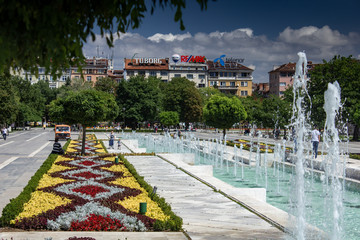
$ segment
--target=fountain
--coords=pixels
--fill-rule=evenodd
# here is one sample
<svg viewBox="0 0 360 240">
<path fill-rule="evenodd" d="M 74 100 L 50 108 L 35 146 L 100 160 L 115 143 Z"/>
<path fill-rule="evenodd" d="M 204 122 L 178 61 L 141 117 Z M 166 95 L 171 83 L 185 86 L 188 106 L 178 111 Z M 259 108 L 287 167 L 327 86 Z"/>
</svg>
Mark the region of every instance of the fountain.
<svg viewBox="0 0 360 240">
<path fill-rule="evenodd" d="M 271 153 L 265 153 L 262 162 L 259 146 L 260 142 L 259 138 L 254 136 L 254 126 L 251 130 L 252 137 L 250 147 L 252 151 L 254 148 L 252 143 L 258 141 L 256 153 L 243 151 L 243 144 L 239 148 L 235 147 L 230 153 L 226 151 L 226 139 L 210 139 L 201 142 L 190 133 L 185 133 L 183 139 L 172 137 L 168 134 L 164 136 L 142 135 L 142 134 L 127 136 L 139 139 L 139 145 L 147 148 L 151 152 L 161 152 L 194 153 L 196 157 L 196 164 L 214 165 L 214 176 L 234 186 L 243 188 L 266 187 L 267 191 L 267 202 L 292 214 L 296 220 L 290 228 L 293 232 L 293 236 L 297 239 L 317 239 L 317 236 L 312 236 L 306 231 L 308 222 L 325 231 L 331 239 L 357 239 L 360 229 L 352 219 L 360 217 L 360 197 L 358 192 L 346 191 L 345 186 L 345 158 L 340 159 L 339 138 L 335 123 L 335 117 L 340 107 L 340 89 L 337 83 L 331 84 L 325 96 L 325 109 L 327 116 L 324 134 L 324 151 L 329 154 L 322 155 L 325 166 L 325 174 L 315 172 L 314 165 L 319 166 L 319 161 L 314 161 L 310 155 L 311 143 L 309 137 L 309 115 L 303 108 L 304 99 L 308 96 L 306 88 L 306 67 L 307 63 L 305 53 L 299 53 L 299 58 L 294 79 L 294 95 L 293 114 L 290 127 L 294 128 L 295 134 L 293 143 L 296 149 L 291 156 L 287 156 L 286 147 L 291 143 L 284 141 L 276 144 L 274 148 L 274 160 L 270 157 Z M 253 160 L 251 155 L 256 154 L 254 163 L 255 167 L 251 167 Z M 267 166 L 273 160 L 272 171 Z M 287 163 L 287 159 L 295 164 Z M 346 198 L 346 204 L 341 200 Z M 249 164 L 244 163 L 246 158 Z M 265 143 L 265 149 L 269 146 Z M 345 212 L 345 208 L 350 210 Z"/>
</svg>

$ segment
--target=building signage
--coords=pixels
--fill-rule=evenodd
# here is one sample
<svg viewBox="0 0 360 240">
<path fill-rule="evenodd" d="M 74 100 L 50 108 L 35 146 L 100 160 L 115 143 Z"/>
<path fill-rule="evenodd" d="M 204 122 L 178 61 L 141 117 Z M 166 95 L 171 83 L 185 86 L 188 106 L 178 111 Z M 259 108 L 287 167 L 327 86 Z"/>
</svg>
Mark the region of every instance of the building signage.
<svg viewBox="0 0 360 240">
<path fill-rule="evenodd" d="M 140 63 L 151 64 L 160 64 L 162 63 L 162 59 L 160 58 L 134 58 L 136 64 Z"/>
<path fill-rule="evenodd" d="M 201 63 L 205 63 L 205 56 L 197 56 L 189 55 L 191 56 L 185 55 L 181 55 L 181 62 L 188 62 Z"/>
<path fill-rule="evenodd" d="M 225 57 L 227 56 L 226 55 L 222 55 L 218 58 L 214 59 L 214 62 L 219 62 L 221 66 L 225 66 L 225 62 L 240 63 L 243 63 L 244 61 L 244 59 L 242 58 L 236 58 L 232 57 L 226 58 Z M 226 61 L 224 61 L 223 57 L 224 58 L 226 59 L 224 60 Z"/>
<path fill-rule="evenodd" d="M 232 57 L 224 59 L 227 61 L 225 62 L 232 62 L 243 63 L 245 59 L 241 58 L 235 58 Z"/>
</svg>

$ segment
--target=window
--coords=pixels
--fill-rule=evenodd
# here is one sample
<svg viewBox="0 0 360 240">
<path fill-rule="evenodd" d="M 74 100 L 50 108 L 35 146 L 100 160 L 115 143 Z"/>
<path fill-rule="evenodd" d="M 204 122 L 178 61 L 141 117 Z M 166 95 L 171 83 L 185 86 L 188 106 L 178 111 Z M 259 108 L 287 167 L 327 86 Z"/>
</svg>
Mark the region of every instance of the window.
<svg viewBox="0 0 360 240">
<path fill-rule="evenodd" d="M 32 76 L 30 76 L 28 77 L 29 81 L 32 81 Z"/>
<path fill-rule="evenodd" d="M 145 76 L 145 71 L 138 71 L 138 75 L 143 76 Z"/>
<path fill-rule="evenodd" d="M 168 72 L 164 71 L 161 71 L 161 76 L 168 76 Z"/>
<path fill-rule="evenodd" d="M 248 73 L 243 73 L 245 72 L 241 73 L 241 77 L 247 77 L 248 75 Z"/>
<path fill-rule="evenodd" d="M 66 81 L 67 76 L 63 75 L 62 77 L 62 81 Z"/>
<path fill-rule="evenodd" d="M 230 82 L 230 86 L 235 86 L 235 82 Z"/>
<path fill-rule="evenodd" d="M 200 88 L 204 88 L 205 86 L 205 84 L 198 84 L 199 89 Z"/>
<path fill-rule="evenodd" d="M 284 82 L 280 82 L 279 85 L 282 86 L 286 86 L 286 83 Z"/>
<path fill-rule="evenodd" d="M 247 96 L 248 95 L 248 91 L 241 91 L 241 96 Z"/>
<path fill-rule="evenodd" d="M 220 82 L 220 86 L 226 86 L 226 82 Z"/>
<path fill-rule="evenodd" d="M 224 75 L 224 73 L 222 72 L 220 72 L 220 77 L 223 77 Z"/>
<path fill-rule="evenodd" d="M 215 81 L 210 81 L 210 86 L 218 85 L 217 84 L 217 82 Z"/>
<path fill-rule="evenodd" d="M 216 72 L 210 72 L 210 77 L 217 77 L 218 75 L 218 73 Z"/>
<path fill-rule="evenodd" d="M 75 79 L 79 79 L 79 76 L 75 76 Z"/>
<path fill-rule="evenodd" d="M 187 79 L 193 79 L 193 74 L 187 74 Z"/>
<path fill-rule="evenodd" d="M 199 79 L 205 79 L 205 75 L 201 74 L 199 74 Z"/>
<path fill-rule="evenodd" d="M 87 76 L 87 81 L 90 82 L 91 82 L 91 76 Z"/>
<path fill-rule="evenodd" d="M 39 69 L 39 74 L 43 74 L 45 72 L 44 69 L 45 68 L 39 68 L 38 71 Z"/>
<path fill-rule="evenodd" d="M 42 75 L 41 79 L 44 80 L 45 80 L 45 75 Z"/>
<path fill-rule="evenodd" d="M 244 81 L 242 81 L 241 84 L 242 87 L 247 87 L 248 85 L 248 83 Z"/>
<path fill-rule="evenodd" d="M 167 80 L 161 80 L 163 83 L 167 83 L 169 81 Z"/>
<path fill-rule="evenodd" d="M 282 77 L 287 77 L 287 73 L 285 72 L 281 72 L 280 75 Z"/>
<path fill-rule="evenodd" d="M 127 71 L 127 75 L 130 76 L 134 76 L 134 71 Z"/>
<path fill-rule="evenodd" d="M 150 71 L 150 76 L 156 76 L 156 74 L 157 76 L 156 71 Z"/>
<path fill-rule="evenodd" d="M 178 78 L 176 77 L 181 77 L 181 74 L 174 74 L 174 77 Z"/>
<path fill-rule="evenodd" d="M 233 77 L 236 77 L 236 72 L 234 72 L 233 75 Z"/>
<path fill-rule="evenodd" d="M 280 95 L 284 95 L 284 92 L 282 91 L 279 92 Z"/>
</svg>

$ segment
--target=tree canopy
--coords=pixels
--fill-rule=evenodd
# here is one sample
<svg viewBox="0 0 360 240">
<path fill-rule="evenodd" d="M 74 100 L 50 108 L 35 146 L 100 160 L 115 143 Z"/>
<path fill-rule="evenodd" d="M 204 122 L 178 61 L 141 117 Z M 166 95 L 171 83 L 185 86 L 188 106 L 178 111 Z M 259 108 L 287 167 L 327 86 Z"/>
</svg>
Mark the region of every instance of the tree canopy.
<svg viewBox="0 0 360 240">
<path fill-rule="evenodd" d="M 173 126 L 178 124 L 179 122 L 179 116 L 177 112 L 171 111 L 166 111 L 159 113 L 159 119 L 161 123 L 162 124 L 166 126 Z"/>
<path fill-rule="evenodd" d="M 125 33 L 129 28 L 134 29 L 139 27 L 149 8 L 152 14 L 157 7 L 163 8 L 167 7 L 176 8 L 174 21 L 180 23 L 180 29 L 184 29 L 182 17 L 182 11 L 185 7 L 185 0 L 152 0 L 150 6 L 146 6 L 147 1 L 122 0 L 108 1 L 86 0 L 42 1 L 8 1 L 0 0 L 0 41 L 1 45 L 0 52 L 0 71 L 9 71 L 10 67 L 21 68 L 37 73 L 39 65 L 45 67 L 46 72 L 50 72 L 54 75 L 71 65 L 80 65 L 84 58 L 82 47 L 90 35 L 94 42 L 96 35 L 96 30 L 99 29 L 101 36 L 106 38 L 109 48 L 113 45 L 113 34 Z M 207 8 L 207 0 L 197 0 L 202 10 Z"/>
<path fill-rule="evenodd" d="M 311 118 L 314 123 L 320 126 L 324 125 L 324 122 L 326 118 L 325 112 L 323 108 L 324 104 L 324 93 L 327 89 L 328 83 L 338 82 L 341 88 L 341 99 L 344 104 L 343 119 L 349 119 L 349 121 L 355 125 L 354 134 L 354 140 L 358 140 L 358 128 L 360 124 L 360 62 L 350 56 L 348 57 L 336 56 L 328 62 L 324 60 L 322 64 L 317 65 L 311 72 L 311 80 L 309 83 L 309 89 L 308 91 L 312 101 L 311 110 Z"/>
<path fill-rule="evenodd" d="M 128 124 L 135 130 L 138 123 L 144 121 L 154 121 L 158 113 L 161 109 L 161 99 L 160 80 L 154 77 L 145 78 L 144 76 L 138 76 L 130 77 L 129 81 L 124 80 L 120 82 L 117 90 L 116 99 L 118 105 L 121 111 L 117 119 L 119 121 L 123 121 L 124 118 L 127 125 Z"/>
<path fill-rule="evenodd" d="M 164 85 L 163 92 L 164 97 L 163 100 L 164 111 L 173 111 L 178 112 L 181 122 L 185 122 L 187 126 L 191 122 L 198 122 L 202 120 L 203 105 L 201 96 L 198 90 L 195 86 L 195 83 L 185 78 L 174 78 L 168 83 Z"/>
<path fill-rule="evenodd" d="M 50 103 L 49 114 L 52 120 L 58 122 L 69 124 L 81 124 L 83 127 L 83 135 L 82 154 L 86 153 L 85 152 L 85 145 L 86 127 L 95 125 L 100 121 L 104 121 L 113 120 L 118 114 L 119 109 L 115 101 L 114 96 L 104 92 L 99 91 L 92 89 L 88 90 L 74 91 L 69 91 L 66 96 L 58 98 Z"/>
<path fill-rule="evenodd" d="M 226 133 L 226 129 L 231 128 L 234 124 L 246 119 L 247 114 L 240 100 L 235 96 L 231 98 L 223 96 L 215 95 L 210 98 L 208 102 L 204 108 L 204 119 L 206 124 L 214 127 L 223 129 L 224 137 Z"/>
</svg>

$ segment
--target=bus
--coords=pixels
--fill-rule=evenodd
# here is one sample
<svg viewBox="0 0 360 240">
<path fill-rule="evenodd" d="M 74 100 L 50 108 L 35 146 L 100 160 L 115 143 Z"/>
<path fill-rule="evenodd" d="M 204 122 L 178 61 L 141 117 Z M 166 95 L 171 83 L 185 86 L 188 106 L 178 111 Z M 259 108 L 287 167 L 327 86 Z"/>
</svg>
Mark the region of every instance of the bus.
<svg viewBox="0 0 360 240">
<path fill-rule="evenodd" d="M 71 138 L 71 127 L 68 125 L 55 125 L 55 138 L 61 139 L 65 139 L 66 140 Z"/>
</svg>

